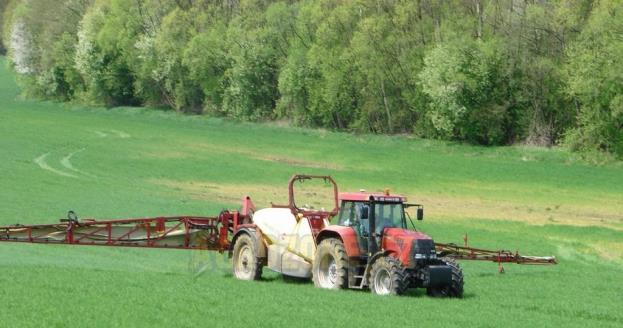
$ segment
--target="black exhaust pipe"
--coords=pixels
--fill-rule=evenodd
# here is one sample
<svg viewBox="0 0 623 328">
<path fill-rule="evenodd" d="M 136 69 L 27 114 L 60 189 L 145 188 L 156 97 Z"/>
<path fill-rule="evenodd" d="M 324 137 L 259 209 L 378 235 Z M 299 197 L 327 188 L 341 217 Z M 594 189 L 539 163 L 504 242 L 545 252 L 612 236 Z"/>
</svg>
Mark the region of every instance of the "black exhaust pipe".
<svg viewBox="0 0 623 328">
<path fill-rule="evenodd" d="M 376 228 L 375 207 L 374 197 L 370 195 L 369 215 L 368 213 L 369 222 L 369 226 L 368 247 L 368 251 L 370 255 L 376 254 L 378 247 L 375 232 Z"/>
</svg>

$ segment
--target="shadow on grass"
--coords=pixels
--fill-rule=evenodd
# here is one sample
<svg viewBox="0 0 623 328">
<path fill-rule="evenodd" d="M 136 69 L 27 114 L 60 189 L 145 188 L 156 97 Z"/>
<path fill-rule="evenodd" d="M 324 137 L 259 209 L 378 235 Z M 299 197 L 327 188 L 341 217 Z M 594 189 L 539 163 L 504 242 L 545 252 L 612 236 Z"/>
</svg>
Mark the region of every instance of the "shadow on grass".
<svg viewBox="0 0 623 328">
<path fill-rule="evenodd" d="M 306 286 L 313 286 L 312 278 L 301 278 L 279 274 L 273 274 L 269 276 L 262 276 L 260 280 L 255 282 L 264 283 L 281 282 L 289 285 Z M 431 297 L 426 294 L 426 290 L 423 288 L 411 288 L 404 294 L 398 297 L 415 298 L 447 299 L 446 297 Z M 367 288 L 362 289 L 348 289 L 349 292 L 366 294 L 370 294 L 372 292 Z M 472 293 L 465 293 L 461 299 L 471 299 L 476 297 L 476 294 Z M 235 279 L 231 273 L 227 273 L 222 276 L 232 279 Z"/>
<path fill-rule="evenodd" d="M 495 272 L 486 272 L 476 273 L 475 276 L 484 278 L 485 277 L 489 278 L 492 277 L 502 277 L 500 278 L 517 276 L 518 277 L 539 277 L 546 276 L 555 275 L 559 273 L 559 271 L 550 270 L 552 271 L 538 270 L 540 271 L 510 272 L 501 273 Z"/>
<path fill-rule="evenodd" d="M 403 295 L 400 296 L 403 297 L 420 298 L 441 299 L 455 299 L 457 298 L 439 297 L 432 297 L 427 295 L 426 293 L 426 289 L 422 288 L 414 288 L 409 290 Z M 464 293 L 463 297 L 459 299 L 471 299 L 476 297 L 476 294 L 472 293 Z"/>
<path fill-rule="evenodd" d="M 308 278 L 300 278 L 283 275 L 274 277 L 268 278 L 262 278 L 262 281 L 275 281 L 282 280 L 285 284 L 302 285 L 308 285 L 313 284 L 312 280 Z M 398 297 L 419 298 L 435 298 L 427 296 L 425 288 L 411 288 L 404 294 Z M 351 292 L 358 293 L 363 293 L 368 294 L 372 292 L 367 288 L 363 289 L 347 289 Z M 465 293 L 462 299 L 471 299 L 476 297 L 476 294 L 472 293 Z M 446 299 L 444 298 L 438 298 L 441 299 Z"/>
<path fill-rule="evenodd" d="M 286 283 L 289 284 L 293 284 L 300 285 L 313 283 L 311 279 L 312 278 L 302 278 L 285 275 L 281 275 L 282 280 Z"/>
</svg>

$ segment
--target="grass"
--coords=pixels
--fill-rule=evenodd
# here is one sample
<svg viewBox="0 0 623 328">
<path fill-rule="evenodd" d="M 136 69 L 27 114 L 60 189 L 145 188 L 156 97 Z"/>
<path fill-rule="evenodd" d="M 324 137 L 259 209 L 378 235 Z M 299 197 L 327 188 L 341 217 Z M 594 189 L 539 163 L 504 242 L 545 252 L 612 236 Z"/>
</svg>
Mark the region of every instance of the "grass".
<svg viewBox="0 0 623 328">
<path fill-rule="evenodd" d="M 70 107 L 55 103 L 20 100 L 12 75 L 0 64 L 0 224 L 54 222 L 70 209 L 85 217 L 108 218 L 184 214 L 214 215 L 223 208 L 238 208 L 241 196 L 249 194 L 261 208 L 270 202 L 285 202 L 286 181 L 294 172 L 332 174 L 343 190 L 381 190 L 388 187 L 426 205 L 426 219 L 417 227 L 443 242 L 459 242 L 466 232 L 474 246 L 518 249 L 527 254 L 558 256 L 560 264 L 552 267 L 506 265 L 507 274 L 499 275 L 495 263 L 464 262 L 466 296 L 463 300 L 427 298 L 418 290 L 405 297 L 378 297 L 362 291 L 333 292 L 315 289 L 312 284 L 287 282 L 265 269 L 263 282 L 241 282 L 230 277 L 228 260 L 219 254 L 183 251 L 0 243 L 0 323 L 10 327 L 119 326 L 283 326 L 288 325 L 313 326 L 394 327 L 420 325 L 447 326 L 519 326 L 620 327 L 623 323 L 622 303 L 623 285 L 623 164 L 613 163 L 594 168 L 564 150 L 521 147 L 486 148 L 403 137 L 357 135 L 284 127 L 268 124 L 246 124 L 140 108 L 106 109 Z M 205 261 L 212 264 L 207 272 L 195 278 L 192 266 Z"/>
</svg>

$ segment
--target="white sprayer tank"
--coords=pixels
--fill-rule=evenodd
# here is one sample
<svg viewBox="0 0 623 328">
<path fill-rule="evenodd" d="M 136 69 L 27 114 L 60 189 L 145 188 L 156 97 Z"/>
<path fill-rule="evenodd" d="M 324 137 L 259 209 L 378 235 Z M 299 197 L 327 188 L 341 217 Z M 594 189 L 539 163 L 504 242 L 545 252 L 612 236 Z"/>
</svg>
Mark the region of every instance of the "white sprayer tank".
<svg viewBox="0 0 623 328">
<path fill-rule="evenodd" d="M 253 220 L 255 224 L 259 227 L 269 243 L 268 248 L 268 267 L 272 270 L 291 276 L 306 278 L 311 277 L 311 265 L 316 249 L 310 225 L 307 218 L 302 218 L 298 221 L 289 208 L 265 208 L 254 213 Z"/>
</svg>

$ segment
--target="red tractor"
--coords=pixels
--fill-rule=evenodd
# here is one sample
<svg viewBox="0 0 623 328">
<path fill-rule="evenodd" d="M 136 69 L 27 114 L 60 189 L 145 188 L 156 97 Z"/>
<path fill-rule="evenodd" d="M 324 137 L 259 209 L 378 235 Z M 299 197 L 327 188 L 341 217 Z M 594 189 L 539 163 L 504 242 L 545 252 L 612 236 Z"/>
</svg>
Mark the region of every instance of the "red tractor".
<svg viewBox="0 0 623 328">
<path fill-rule="evenodd" d="M 433 239 L 425 234 L 407 228 L 407 215 L 405 209 L 412 206 L 417 207 L 417 220 L 423 220 L 423 207 L 418 204 L 408 204 L 405 197 L 396 195 L 360 192 L 361 193 L 339 193 L 341 205 L 335 224 L 325 227 L 316 238 L 318 245 L 313 264 L 313 279 L 316 286 L 324 288 L 361 288 L 368 287 L 376 294 L 402 294 L 409 288 L 426 288 L 428 295 L 439 296 L 463 297 L 463 273 L 456 262 L 449 258 L 438 258 Z"/>
<path fill-rule="evenodd" d="M 404 196 L 382 193 L 337 193 L 337 187 L 331 177 L 294 176 L 290 182 L 290 204 L 286 206 L 275 206 L 257 211 L 253 216 L 253 224 L 241 225 L 232 241 L 233 270 L 236 277 L 245 280 L 258 279 L 264 266 L 288 276 L 307 278 L 311 277 L 317 287 L 330 289 L 353 288 L 370 288 L 376 295 L 402 294 L 409 288 L 426 288 L 429 295 L 438 296 L 461 297 L 463 293 L 463 273 L 454 259 L 438 257 L 433 239 L 420 232 L 408 229 L 406 207 L 417 207 L 417 220 L 423 220 L 423 207 L 418 204 L 409 204 Z M 294 182 L 320 178 L 333 184 L 335 205 L 333 211 L 317 210 L 297 206 L 294 199 Z M 328 222 L 333 217 L 333 225 Z"/>
</svg>

